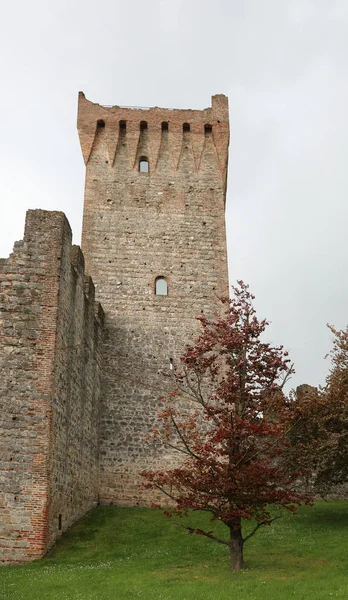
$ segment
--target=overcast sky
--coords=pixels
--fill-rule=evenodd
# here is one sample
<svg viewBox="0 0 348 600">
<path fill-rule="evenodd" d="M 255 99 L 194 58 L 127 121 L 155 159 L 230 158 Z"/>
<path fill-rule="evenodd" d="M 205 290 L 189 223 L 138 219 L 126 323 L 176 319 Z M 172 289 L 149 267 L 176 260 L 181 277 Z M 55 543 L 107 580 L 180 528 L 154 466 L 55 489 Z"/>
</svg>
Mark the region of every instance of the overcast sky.
<svg viewBox="0 0 348 600">
<path fill-rule="evenodd" d="M 291 385 L 324 383 L 329 364 L 323 359 L 330 347 L 330 334 L 326 328 L 327 321 L 342 329 L 348 322 L 347 158 L 348 154 L 348 0 L 121 0 L 17 0 L 0 9 L 1 80 L 0 111 L 2 118 L 0 151 L 1 181 L 0 257 L 10 254 L 14 241 L 22 238 L 25 212 L 29 208 L 64 210 L 73 229 L 75 244 L 80 242 L 84 181 L 84 168 L 76 130 L 77 91 L 81 90 L 95 103 L 201 109 L 210 105 L 211 94 L 222 93 L 229 95 L 231 137 L 228 187 L 227 218 L 230 282 L 243 278 L 254 292 L 259 316 L 271 319 L 269 338 L 288 349 L 297 369 Z"/>
</svg>

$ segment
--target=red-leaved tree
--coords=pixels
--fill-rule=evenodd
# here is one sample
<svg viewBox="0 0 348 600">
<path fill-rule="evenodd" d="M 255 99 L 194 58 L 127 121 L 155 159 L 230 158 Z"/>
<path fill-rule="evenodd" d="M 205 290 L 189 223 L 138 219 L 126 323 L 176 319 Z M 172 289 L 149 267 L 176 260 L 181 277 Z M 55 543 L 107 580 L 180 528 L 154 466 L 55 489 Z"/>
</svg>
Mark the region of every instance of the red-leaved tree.
<svg viewBox="0 0 348 600">
<path fill-rule="evenodd" d="M 203 331 L 192 346 L 188 346 L 175 373 L 176 388 L 164 401 L 164 410 L 159 414 L 160 424 L 153 432 L 154 441 L 168 446 L 182 457 L 176 468 L 143 473 L 147 480 L 146 487 L 160 490 L 166 495 L 166 513 L 185 515 L 189 510 L 210 512 L 213 522 L 220 521 L 230 530 L 226 540 L 209 531 L 183 525 L 190 533 L 203 535 L 229 548 L 232 572 L 243 568 L 243 545 L 263 525 L 269 525 L 274 519 L 274 507 L 283 507 L 293 512 L 303 502 L 309 502 L 309 497 L 293 489 L 296 475 L 283 466 L 282 457 L 287 445 L 286 441 L 289 425 L 288 401 L 282 391 L 283 384 L 294 371 L 283 347 L 274 347 L 260 339 L 268 324 L 266 320 L 258 321 L 252 303 L 254 298 L 241 280 L 234 289 L 234 299 L 225 302 L 227 310 L 225 317 L 210 321 L 204 316 L 199 317 Z M 243 534 L 243 520 L 256 522 L 248 535 Z"/>
<path fill-rule="evenodd" d="M 291 430 L 289 438 L 291 445 L 289 456 L 290 462 L 300 464 L 306 471 L 309 476 L 309 484 L 315 492 L 326 496 L 337 486 L 348 483 L 348 327 L 344 330 L 337 330 L 329 324 L 329 328 L 334 336 L 332 349 L 328 355 L 331 360 L 331 367 L 324 386 L 318 389 L 307 385 L 300 386 L 293 395 L 293 401 L 291 405 L 294 425 Z"/>
</svg>

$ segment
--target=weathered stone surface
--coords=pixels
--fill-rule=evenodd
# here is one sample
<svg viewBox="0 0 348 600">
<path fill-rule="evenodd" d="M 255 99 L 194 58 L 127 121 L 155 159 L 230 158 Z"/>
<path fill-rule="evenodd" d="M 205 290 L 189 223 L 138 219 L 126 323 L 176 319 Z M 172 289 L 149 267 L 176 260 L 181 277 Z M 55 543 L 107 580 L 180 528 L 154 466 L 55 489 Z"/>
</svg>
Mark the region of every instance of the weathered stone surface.
<svg viewBox="0 0 348 600">
<path fill-rule="evenodd" d="M 71 230 L 62 212 L 28 211 L 23 243 L 16 243 L 12 256 L 0 262 L 0 281 L 7 294 L 0 294 L 0 392 L 0 562 L 20 562 L 39 558 L 51 545 L 59 533 L 96 503 L 98 498 L 99 446 L 100 346 L 103 316 L 101 311 L 95 316 L 94 288 L 90 281 L 86 295 L 83 257 L 79 249 L 71 246 Z"/>
<path fill-rule="evenodd" d="M 224 215 L 229 131 L 227 97 L 214 95 L 211 108 L 200 111 L 189 110 L 108 108 L 88 102 L 82 93 L 79 99 L 78 130 L 87 171 L 83 226 L 83 252 L 71 243 L 71 228 L 62 212 L 28 211 L 24 239 L 15 243 L 13 254 L 0 262 L 0 563 L 29 561 L 43 556 L 59 534 L 97 502 L 129 504 L 148 503 L 150 499 L 142 489 L 139 471 L 175 462 L 173 454 L 160 454 L 146 441 L 161 404 L 160 397 L 172 388 L 171 367 L 176 364 L 185 346 L 199 329 L 195 317 L 203 312 L 210 315 L 218 309 L 218 297 L 228 293 L 227 264 Z M 156 295 L 156 279 L 165 278 L 168 295 Z M 95 299 L 102 302 L 105 313 Z"/>
<path fill-rule="evenodd" d="M 125 503 L 147 502 L 148 498 L 141 486 L 138 471 L 174 460 L 172 456 L 159 456 L 146 440 L 160 407 L 160 397 L 171 387 L 170 372 L 170 361 L 177 362 L 186 344 L 198 327 L 195 317 L 203 312 L 211 314 L 217 310 L 219 296 L 228 294 L 227 264 L 224 213 L 229 132 L 227 97 L 214 95 L 211 108 L 201 111 L 189 110 L 106 108 L 88 101 L 80 93 L 78 123 L 81 145 L 86 164 L 86 180 L 82 243 L 87 269 L 96 284 L 96 294 L 106 313 L 106 337 L 103 346 L 103 395 L 101 419 L 101 469 L 100 498 L 102 502 Z M 155 280 L 160 276 L 167 280 L 168 296 L 155 296 Z M 140 159 L 148 160 L 148 173 L 139 172 Z"/>
</svg>

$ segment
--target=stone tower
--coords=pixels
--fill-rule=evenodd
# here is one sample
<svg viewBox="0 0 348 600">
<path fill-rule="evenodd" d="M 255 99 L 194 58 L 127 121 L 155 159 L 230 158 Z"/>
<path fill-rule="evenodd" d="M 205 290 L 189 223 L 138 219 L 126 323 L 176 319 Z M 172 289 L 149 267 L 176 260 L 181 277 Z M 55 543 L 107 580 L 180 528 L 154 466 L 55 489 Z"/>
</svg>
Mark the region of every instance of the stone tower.
<svg viewBox="0 0 348 600">
<path fill-rule="evenodd" d="M 186 345 L 198 330 L 196 316 L 203 313 L 211 315 L 219 308 L 218 297 L 228 294 L 228 279 L 224 212 L 225 204 L 229 136 L 228 99 L 222 95 L 212 96 L 212 107 L 202 110 L 178 110 L 155 108 L 106 107 L 89 101 L 79 93 L 78 129 L 86 170 L 86 177 L 82 245 L 87 270 L 95 282 L 96 296 L 105 310 L 106 338 L 103 349 L 103 395 L 100 432 L 100 502 L 136 503 L 145 499 L 138 473 L 172 459 L 168 456 L 160 456 L 146 443 L 146 436 L 154 422 L 160 406 L 160 398 L 172 385 L 170 373 Z"/>
</svg>

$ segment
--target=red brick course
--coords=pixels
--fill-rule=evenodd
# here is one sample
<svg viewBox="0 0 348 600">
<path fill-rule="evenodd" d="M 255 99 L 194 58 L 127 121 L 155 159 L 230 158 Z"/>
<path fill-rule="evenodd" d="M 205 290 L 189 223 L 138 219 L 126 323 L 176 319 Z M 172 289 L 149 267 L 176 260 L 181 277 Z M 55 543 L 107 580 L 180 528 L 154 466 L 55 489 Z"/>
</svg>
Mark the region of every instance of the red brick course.
<svg viewBox="0 0 348 600">
<path fill-rule="evenodd" d="M 170 377 L 170 358 L 176 365 L 185 346 L 198 327 L 195 317 L 204 312 L 212 315 L 217 309 L 219 296 L 228 294 L 226 243 L 224 214 L 229 134 L 228 105 L 226 96 L 219 95 L 212 98 L 212 107 L 203 110 L 135 109 L 115 106 L 107 108 L 90 102 L 80 92 L 78 118 L 78 128 L 82 151 L 86 165 L 86 178 L 82 241 L 87 270 L 93 278 L 97 295 L 106 313 L 105 341 L 103 345 L 103 396 L 101 408 L 100 502 L 129 504 L 150 501 L 139 478 L 139 471 L 175 461 L 172 455 L 162 455 L 146 442 L 146 437 L 154 423 L 160 407 L 160 397 L 173 386 Z M 154 295 L 155 281 L 158 276 L 166 277 L 169 296 Z M 141 158 L 148 160 L 148 173 L 140 173 L 139 162 Z"/>
<path fill-rule="evenodd" d="M 94 288 L 88 279 L 86 296 L 83 258 L 80 250 L 71 246 L 71 230 L 63 213 L 36 210 L 27 212 L 24 240 L 15 244 L 14 252 L 9 259 L 0 261 L 0 339 L 1 343 L 0 364 L 1 412 L 0 451 L 0 563 L 23 562 L 41 557 L 58 536 L 58 514 L 64 529 L 96 503 L 98 498 L 99 446 L 99 350 L 103 315 L 101 311 L 95 317 Z"/>
<path fill-rule="evenodd" d="M 90 102 L 79 93 L 78 129 L 86 168 L 86 179 L 82 242 L 83 252 L 71 243 L 71 228 L 62 212 L 28 211 L 23 242 L 16 242 L 12 256 L 0 261 L 0 563 L 18 563 L 40 558 L 66 528 L 100 500 L 104 503 L 137 504 L 151 501 L 141 486 L 139 471 L 176 462 L 172 453 L 161 453 L 147 442 L 147 436 L 155 422 L 162 395 L 172 388 L 171 365 L 176 365 L 185 345 L 198 332 L 197 314 L 213 315 L 219 306 L 218 297 L 228 293 L 227 262 L 224 214 L 229 134 L 227 97 L 213 96 L 212 107 L 202 110 L 137 109 L 101 106 Z M 156 278 L 165 277 L 169 295 L 155 295 Z M 149 172 L 140 172 L 140 161 L 145 161 Z M 95 299 L 102 303 L 105 314 Z"/>
</svg>

